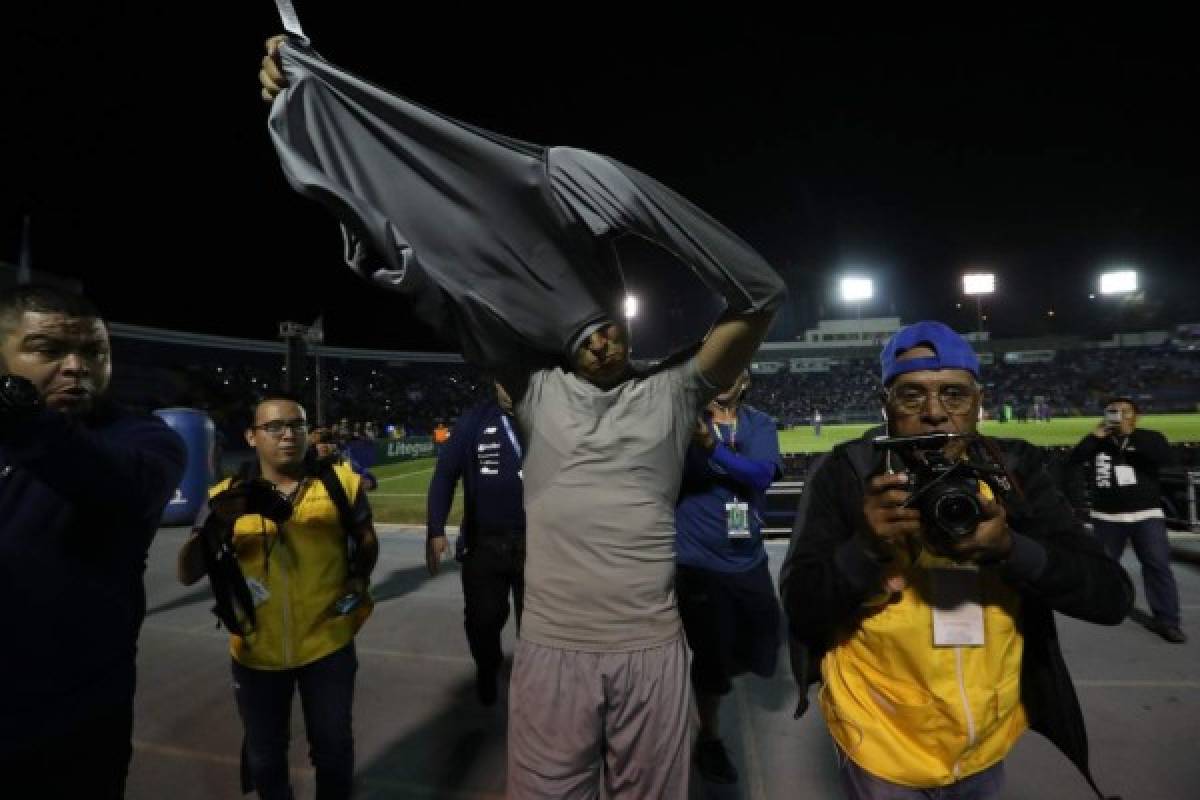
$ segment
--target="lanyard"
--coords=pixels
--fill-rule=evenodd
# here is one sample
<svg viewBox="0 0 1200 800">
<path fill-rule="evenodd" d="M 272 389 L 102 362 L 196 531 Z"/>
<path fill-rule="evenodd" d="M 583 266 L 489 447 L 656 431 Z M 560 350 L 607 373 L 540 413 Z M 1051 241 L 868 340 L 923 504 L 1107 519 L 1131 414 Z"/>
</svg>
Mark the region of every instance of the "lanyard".
<svg viewBox="0 0 1200 800">
<path fill-rule="evenodd" d="M 511 426 L 508 416 L 502 413 L 502 423 L 505 429 L 507 435 L 517 456 L 519 463 L 523 458 L 523 452 L 518 440 Z"/>
<path fill-rule="evenodd" d="M 283 524 L 277 523 L 277 533 L 274 542 L 265 529 L 265 523 L 260 522 L 260 530 L 263 537 L 263 545 L 264 555 L 263 562 L 264 576 L 269 576 L 269 563 L 270 556 L 276 544 L 282 540 L 283 528 Z M 306 479 L 301 479 L 289 494 L 285 495 L 289 505 L 294 505 L 296 499 L 304 485 Z"/>
<path fill-rule="evenodd" d="M 731 450 L 736 451 L 736 444 L 737 422 L 735 417 L 733 422 L 727 424 L 729 431 L 730 437 L 728 442 L 726 442 L 721 432 L 721 428 L 724 423 L 713 423 L 716 430 L 717 437 L 720 442 L 725 445 Z"/>
</svg>

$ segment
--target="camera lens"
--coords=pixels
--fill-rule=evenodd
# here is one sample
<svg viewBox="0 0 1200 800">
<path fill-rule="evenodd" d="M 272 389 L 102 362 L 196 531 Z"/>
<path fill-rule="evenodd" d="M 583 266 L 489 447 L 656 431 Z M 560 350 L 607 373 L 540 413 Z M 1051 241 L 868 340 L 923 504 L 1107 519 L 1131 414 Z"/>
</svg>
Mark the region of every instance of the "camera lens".
<svg viewBox="0 0 1200 800">
<path fill-rule="evenodd" d="M 943 494 L 936 499 L 933 510 L 933 516 L 938 526 L 948 533 L 957 536 L 968 536 L 975 528 L 981 516 L 981 508 L 975 497 L 959 490 L 954 490 Z"/>
</svg>

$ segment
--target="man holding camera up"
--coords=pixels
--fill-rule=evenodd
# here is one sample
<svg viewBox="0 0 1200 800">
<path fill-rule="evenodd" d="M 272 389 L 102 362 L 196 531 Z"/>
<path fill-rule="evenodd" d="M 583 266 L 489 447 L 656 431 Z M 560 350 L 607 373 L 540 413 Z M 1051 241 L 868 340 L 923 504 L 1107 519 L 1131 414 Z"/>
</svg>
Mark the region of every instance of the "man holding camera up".
<svg viewBox="0 0 1200 800">
<path fill-rule="evenodd" d="M 1153 614 L 1149 628 L 1169 642 L 1179 644 L 1187 641 L 1181 627 L 1179 594 L 1170 565 L 1170 550 L 1160 498 L 1159 469 L 1169 464 L 1172 456 L 1166 439 L 1160 432 L 1137 428 L 1138 408 L 1130 398 L 1115 398 L 1106 404 L 1104 421 L 1075 447 L 1071 455 L 1071 463 L 1087 465 L 1087 476 L 1091 494 L 1091 516 L 1096 536 L 1110 556 L 1119 561 L 1128 540 L 1132 539 L 1135 552 L 1142 566 L 1146 598 Z"/>
<path fill-rule="evenodd" d="M 790 549 L 781 572 L 781 590 L 793 640 L 792 657 L 805 709 L 808 684 L 822 679 L 821 706 L 839 753 L 841 783 L 851 799 L 924 798 L 932 788 L 945 798 L 998 798 L 1004 783 L 1003 760 L 1027 727 L 1040 731 L 1061 749 L 1095 788 L 1088 768 L 1086 736 L 1079 705 L 1057 641 L 1053 611 L 1102 624 L 1119 624 L 1132 604 L 1132 588 L 1126 573 L 1082 530 L 1045 469 L 1040 451 L 1022 441 L 985 439 L 975 434 L 981 403 L 978 360 L 969 343 L 942 323 L 925 321 L 900 329 L 881 352 L 888 445 L 882 448 L 868 436 L 836 447 L 810 474 L 799 507 Z"/>
<path fill-rule="evenodd" d="M 373 608 L 366 588 L 379 551 L 363 480 L 341 459 L 323 464 L 308 455 L 308 424 L 303 407 L 287 397 L 267 397 L 256 404 L 245 440 L 256 450 L 257 463 L 234 479 L 225 480 L 212 489 L 210 502 L 180 554 L 179 577 L 188 586 L 205 574 L 204 536 L 231 540 L 253 605 L 231 632 L 232 667 L 237 705 L 245 727 L 243 790 L 257 789 L 263 800 L 291 799 L 287 754 L 293 693 L 298 685 L 316 777 L 317 797 L 326 800 L 350 797 L 354 763 L 351 713 L 357 661 L 353 638 Z"/>
</svg>

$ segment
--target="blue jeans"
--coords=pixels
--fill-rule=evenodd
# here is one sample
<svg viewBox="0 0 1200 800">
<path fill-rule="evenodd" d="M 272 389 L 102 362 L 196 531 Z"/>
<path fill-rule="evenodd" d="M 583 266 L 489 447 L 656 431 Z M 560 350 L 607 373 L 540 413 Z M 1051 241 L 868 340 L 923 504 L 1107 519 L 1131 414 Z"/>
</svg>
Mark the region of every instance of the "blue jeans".
<svg viewBox="0 0 1200 800">
<path fill-rule="evenodd" d="M 838 749 L 838 754 L 842 786 L 848 800 L 989 800 L 999 797 L 1005 784 L 1004 761 L 999 762 L 991 767 L 948 786 L 925 789 L 913 789 L 889 782 L 871 775 L 856 764 Z"/>
<path fill-rule="evenodd" d="M 1178 627 L 1182 624 L 1178 591 L 1170 565 L 1170 547 L 1166 531 L 1165 520 L 1161 518 L 1152 518 L 1143 521 L 1125 523 L 1093 519 L 1095 535 L 1110 556 L 1116 560 L 1120 559 L 1128 540 L 1132 540 L 1134 549 L 1141 566 L 1146 599 L 1155 619 L 1165 624 Z"/>
<path fill-rule="evenodd" d="M 263 800 L 293 800 L 287 757 L 293 692 L 298 684 L 310 748 L 310 759 L 315 769 L 318 800 L 339 800 L 350 797 L 354 764 L 352 725 L 352 707 L 354 682 L 358 664 L 354 644 L 345 647 L 306 666 L 289 670 L 271 671 L 248 668 L 234 661 L 232 666 L 235 695 L 245 731 L 245 759 L 254 786 Z"/>
</svg>

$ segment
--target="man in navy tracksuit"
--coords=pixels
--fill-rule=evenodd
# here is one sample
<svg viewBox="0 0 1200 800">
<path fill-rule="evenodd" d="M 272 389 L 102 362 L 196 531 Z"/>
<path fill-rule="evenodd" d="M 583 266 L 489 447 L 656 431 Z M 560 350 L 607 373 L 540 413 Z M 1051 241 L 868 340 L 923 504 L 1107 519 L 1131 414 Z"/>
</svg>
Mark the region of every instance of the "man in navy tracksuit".
<svg viewBox="0 0 1200 800">
<path fill-rule="evenodd" d="M 181 439 L 159 419 L 125 414 L 102 400 L 111 375 L 107 326 L 86 299 L 56 289 L 24 286 L 0 292 L 0 608 L 4 609 L 6 648 L 0 660 L 0 791 L 6 797 L 122 798 L 131 751 L 136 642 L 145 611 L 144 571 L 148 550 L 162 514 L 184 471 L 185 453 Z"/>
<path fill-rule="evenodd" d="M 477 669 L 477 693 L 482 704 L 491 706 L 497 698 L 497 676 L 502 659 L 501 634 L 508 617 L 510 592 L 519 628 L 522 606 L 525 545 L 525 521 L 521 470 L 522 450 L 511 415 L 512 404 L 502 387 L 496 385 L 497 399 L 482 402 L 462 415 L 454 427 L 450 440 L 442 449 L 429 488 L 427 507 L 427 563 L 431 574 L 437 574 L 439 562 L 446 550 L 445 525 L 459 478 L 464 482 L 464 513 L 461 530 L 466 635 Z"/>
</svg>

